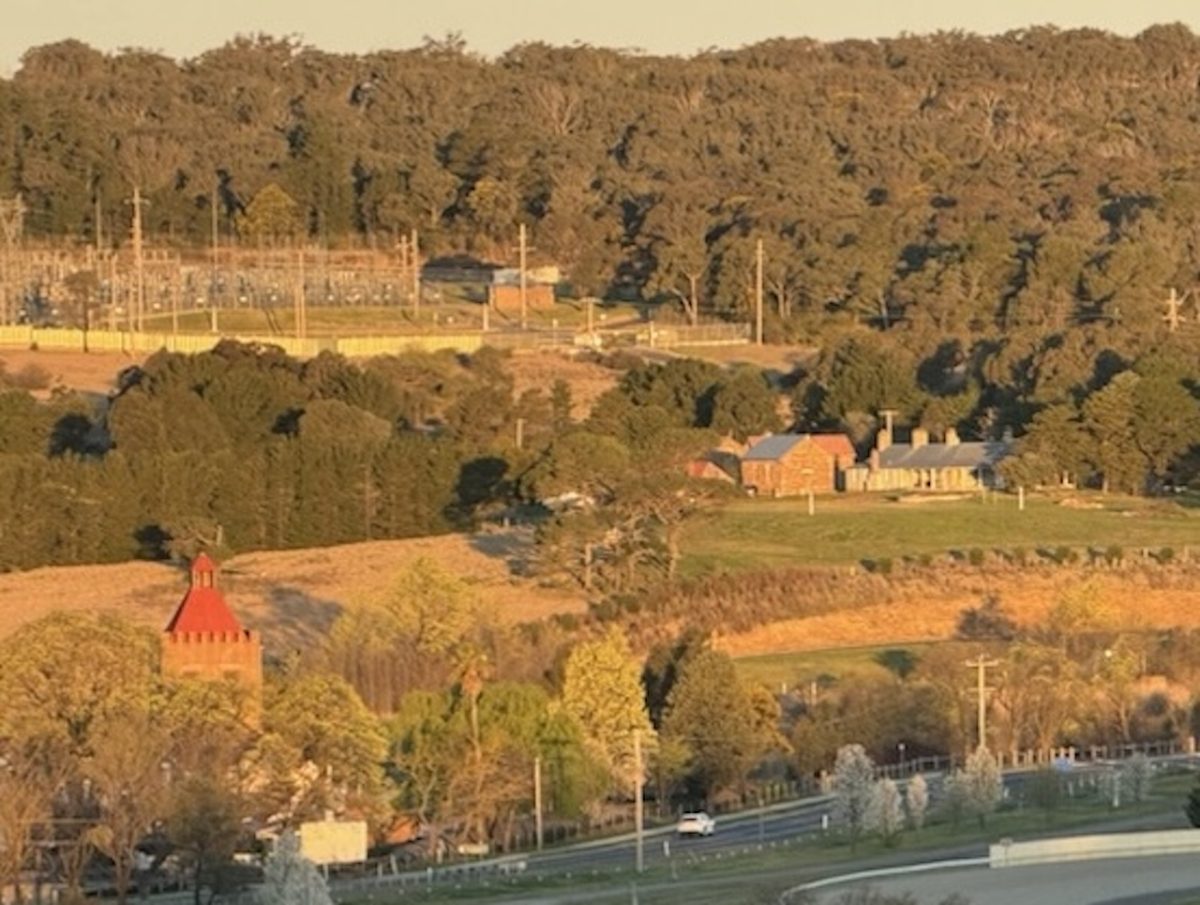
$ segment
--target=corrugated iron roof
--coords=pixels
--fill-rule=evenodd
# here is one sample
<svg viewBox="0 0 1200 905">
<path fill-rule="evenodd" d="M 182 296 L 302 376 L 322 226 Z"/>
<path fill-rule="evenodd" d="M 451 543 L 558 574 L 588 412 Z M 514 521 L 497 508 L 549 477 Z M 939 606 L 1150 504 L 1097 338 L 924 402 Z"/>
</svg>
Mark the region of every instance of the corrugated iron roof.
<svg viewBox="0 0 1200 905">
<path fill-rule="evenodd" d="M 909 444 L 894 444 L 879 453 L 879 468 L 923 468 L 927 469 L 946 468 L 976 468 L 982 466 L 993 466 L 1010 452 L 1010 445 L 1000 441 L 964 442 L 956 444 L 929 443 L 916 448 Z"/>
<path fill-rule="evenodd" d="M 848 438 L 843 434 L 826 434 L 790 433 L 769 435 L 754 442 L 742 458 L 746 460 L 777 460 L 793 449 L 799 443 L 810 440 L 833 456 L 847 456 L 854 459 L 854 449 Z"/>
<path fill-rule="evenodd" d="M 780 458 L 792 449 L 792 448 L 808 436 L 804 434 L 777 434 L 767 436 L 759 440 L 748 450 L 743 458 L 747 460 L 775 460 Z"/>
</svg>

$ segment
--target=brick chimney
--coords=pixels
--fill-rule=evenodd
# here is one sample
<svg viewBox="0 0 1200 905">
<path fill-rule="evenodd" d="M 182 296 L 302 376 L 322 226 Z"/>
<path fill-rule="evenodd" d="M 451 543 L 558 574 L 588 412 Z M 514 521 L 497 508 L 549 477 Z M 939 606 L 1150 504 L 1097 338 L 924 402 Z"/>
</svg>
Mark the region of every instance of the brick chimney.
<svg viewBox="0 0 1200 905">
<path fill-rule="evenodd" d="M 945 432 L 944 439 L 944 443 L 948 446 L 955 446 L 960 443 L 960 439 L 956 429 L 953 427 L 948 427 Z"/>
<path fill-rule="evenodd" d="M 884 425 L 877 434 L 876 447 L 877 451 L 882 452 L 891 446 L 893 442 L 894 417 L 896 413 L 894 410 L 883 410 L 881 413 L 884 419 Z"/>
<path fill-rule="evenodd" d="M 921 448 L 928 444 L 929 437 L 927 429 L 918 427 L 912 429 L 911 436 L 911 445 L 914 450 Z"/>
</svg>

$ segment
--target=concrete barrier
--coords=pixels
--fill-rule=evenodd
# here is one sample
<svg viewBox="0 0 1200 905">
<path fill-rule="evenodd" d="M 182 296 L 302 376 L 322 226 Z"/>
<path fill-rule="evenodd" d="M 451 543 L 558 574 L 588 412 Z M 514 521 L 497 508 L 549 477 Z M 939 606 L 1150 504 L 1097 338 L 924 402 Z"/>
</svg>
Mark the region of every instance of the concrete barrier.
<svg viewBox="0 0 1200 905">
<path fill-rule="evenodd" d="M 1002 841 L 989 847 L 989 863 L 991 868 L 999 868 L 1074 861 L 1196 853 L 1200 853 L 1200 829 L 1176 830 L 1064 837 L 1024 842 Z"/>
</svg>

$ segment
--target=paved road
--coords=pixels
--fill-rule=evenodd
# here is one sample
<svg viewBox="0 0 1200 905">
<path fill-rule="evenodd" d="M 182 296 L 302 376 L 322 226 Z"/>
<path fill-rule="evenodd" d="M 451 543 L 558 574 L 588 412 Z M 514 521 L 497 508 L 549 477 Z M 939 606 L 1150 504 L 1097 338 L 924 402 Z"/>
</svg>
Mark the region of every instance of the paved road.
<svg viewBox="0 0 1200 905">
<path fill-rule="evenodd" d="M 822 892 L 816 899 L 818 905 L 827 905 L 852 890 L 870 888 L 891 895 L 911 894 L 920 902 L 938 902 L 955 893 L 964 894 L 972 905 L 1034 905 L 1038 903 L 1062 903 L 1072 905 L 1152 905 L 1159 902 L 1174 903 L 1182 896 L 1200 890 L 1200 861 L 1193 854 L 1146 858 L 1075 862 L 993 870 L 985 867 L 935 872 L 838 886 Z"/>
<path fill-rule="evenodd" d="M 833 805 L 827 797 L 804 800 L 767 809 L 765 813 L 718 817 L 716 834 L 705 838 L 680 838 L 669 828 L 648 832 L 643 846 L 646 867 L 669 863 L 668 858 L 678 864 L 687 862 L 691 857 L 726 852 L 737 852 L 763 844 L 792 840 L 821 830 L 823 816 L 831 811 Z M 529 870 L 566 871 L 608 870 L 614 867 L 629 868 L 635 864 L 635 844 L 630 834 L 618 838 L 525 856 Z M 1029 779 L 1028 774 L 1014 773 L 1005 776 L 1004 782 L 1012 795 Z M 1081 768 L 1076 775 L 1084 775 L 1090 768 Z"/>
<path fill-rule="evenodd" d="M 648 831 L 644 843 L 645 865 L 649 867 L 672 865 L 682 873 L 695 858 L 754 850 L 758 845 L 798 840 L 821 830 L 822 817 L 833 808 L 829 798 L 812 798 L 771 807 L 762 812 L 718 817 L 716 835 L 706 838 L 678 838 L 671 827 Z M 538 853 L 515 853 L 487 863 L 497 864 L 524 863 L 524 870 L 530 873 L 569 874 L 632 870 L 635 863 L 635 844 L 631 833 L 621 837 L 602 839 Z M 1010 794 L 1016 794 L 1031 774 L 1010 772 L 1003 779 Z M 944 857 L 964 857 L 987 853 L 985 845 L 978 843 L 963 849 L 944 853 Z M 1080 765 L 1071 774 L 1080 777 L 1104 767 L 1095 765 Z M 438 873 L 453 876 L 461 867 L 441 868 Z M 424 872 L 413 872 L 413 877 L 424 878 Z"/>
<path fill-rule="evenodd" d="M 763 844 L 796 838 L 820 829 L 823 815 L 832 807 L 827 799 L 809 799 L 784 809 L 734 817 L 717 818 L 717 830 L 711 837 L 677 837 L 671 827 L 648 832 L 644 844 L 644 856 L 647 867 L 665 863 L 669 857 L 679 863 L 698 855 L 709 855 L 725 851 L 736 851 Z M 635 862 L 635 841 L 625 835 L 617 839 L 530 855 L 526 858 L 529 870 L 607 870 L 615 866 L 632 867 Z"/>
</svg>

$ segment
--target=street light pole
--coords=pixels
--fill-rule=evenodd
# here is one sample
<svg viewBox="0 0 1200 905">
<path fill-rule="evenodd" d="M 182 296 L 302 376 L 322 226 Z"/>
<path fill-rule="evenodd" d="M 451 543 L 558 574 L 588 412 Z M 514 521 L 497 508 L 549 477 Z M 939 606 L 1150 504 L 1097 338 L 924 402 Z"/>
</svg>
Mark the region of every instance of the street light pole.
<svg viewBox="0 0 1200 905">
<path fill-rule="evenodd" d="M 641 874 L 644 869 L 644 834 L 643 789 L 644 782 L 643 771 L 641 735 L 639 730 L 634 730 L 635 805 L 636 866 L 636 873 Z"/>
<path fill-rule="evenodd" d="M 536 832 L 536 851 L 541 851 L 543 847 L 543 816 L 541 770 L 541 756 L 536 756 L 534 760 L 534 788 Z"/>
</svg>

